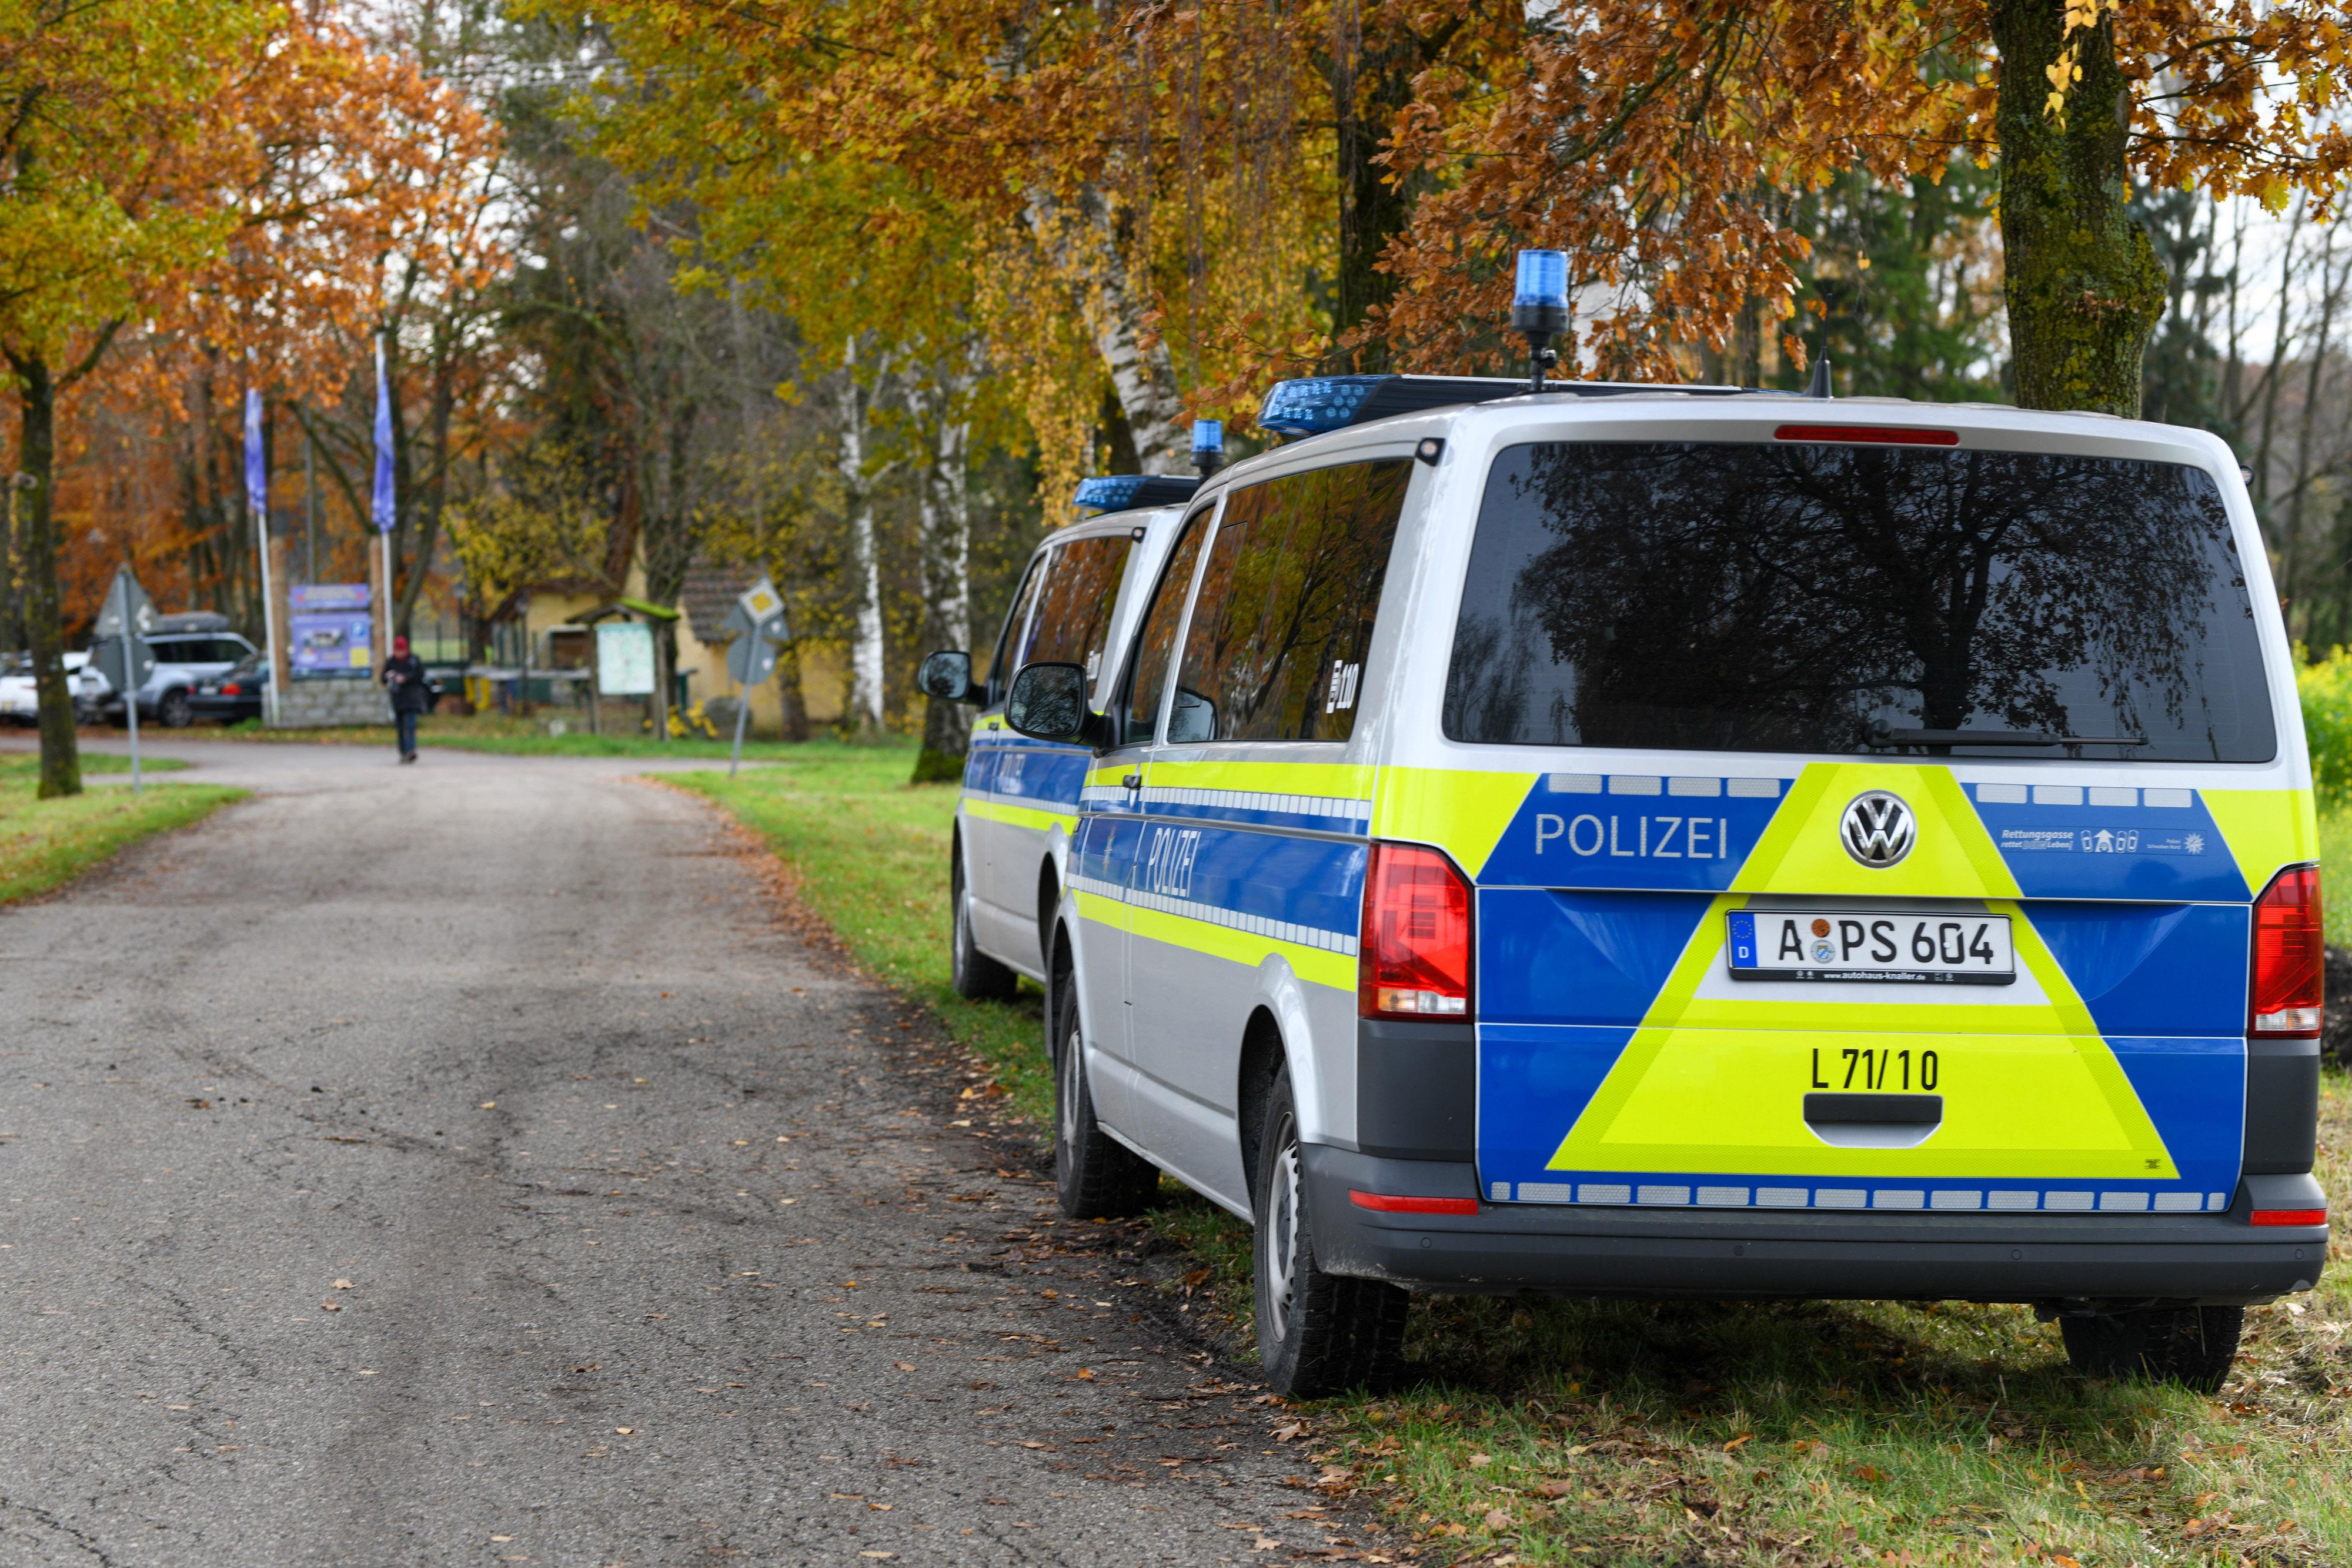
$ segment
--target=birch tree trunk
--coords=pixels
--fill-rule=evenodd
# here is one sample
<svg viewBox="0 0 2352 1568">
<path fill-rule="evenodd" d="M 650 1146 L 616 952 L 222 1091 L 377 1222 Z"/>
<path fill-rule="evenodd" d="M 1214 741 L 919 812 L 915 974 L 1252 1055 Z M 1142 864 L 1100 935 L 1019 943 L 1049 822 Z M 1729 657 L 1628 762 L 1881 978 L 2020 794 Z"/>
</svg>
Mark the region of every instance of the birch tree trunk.
<svg viewBox="0 0 2352 1568">
<path fill-rule="evenodd" d="M 851 657 L 851 724 L 859 741 L 877 740 L 883 732 L 885 667 L 881 601 L 872 490 L 874 477 L 867 469 L 873 391 L 860 381 L 858 371 L 858 338 L 853 335 L 847 341 L 835 396 L 838 443 L 837 469 L 844 486 L 845 517 L 849 532 L 851 578 L 855 595 Z"/>
<path fill-rule="evenodd" d="M 1190 470 L 1189 432 L 1182 421 L 1182 402 L 1166 343 L 1145 330 L 1145 301 L 1133 286 L 1121 242 L 1121 224 L 1103 189 L 1092 184 L 1082 187 L 1075 203 L 1066 204 L 1043 187 L 1030 190 L 1024 214 L 1030 232 L 1069 289 L 1102 359 L 1131 430 L 1139 462 L 1146 472 L 1182 474 Z"/>
<path fill-rule="evenodd" d="M 975 340 L 952 351 L 908 386 L 908 401 L 925 442 L 925 465 L 918 492 L 921 536 L 920 565 L 927 645 L 937 650 L 970 648 L 970 401 L 982 370 L 982 352 Z M 913 773 L 914 783 L 961 780 L 971 729 L 971 717 L 962 703 L 927 696 L 923 739 Z"/>
</svg>

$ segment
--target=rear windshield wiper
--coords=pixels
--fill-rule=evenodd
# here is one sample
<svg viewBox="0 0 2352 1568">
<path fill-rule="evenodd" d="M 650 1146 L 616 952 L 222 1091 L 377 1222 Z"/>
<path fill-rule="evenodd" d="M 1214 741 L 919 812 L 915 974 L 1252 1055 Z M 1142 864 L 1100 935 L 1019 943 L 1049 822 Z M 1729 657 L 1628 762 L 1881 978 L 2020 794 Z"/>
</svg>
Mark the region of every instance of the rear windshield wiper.
<svg viewBox="0 0 2352 1568">
<path fill-rule="evenodd" d="M 1910 745 L 1972 746 L 2036 747 L 2081 745 L 2130 747 L 2145 747 L 2150 743 L 2143 737 L 2085 737 L 2042 731 L 1925 728 L 1891 727 L 1881 721 L 1874 721 L 1864 727 L 1864 743 L 1875 749 Z"/>
</svg>

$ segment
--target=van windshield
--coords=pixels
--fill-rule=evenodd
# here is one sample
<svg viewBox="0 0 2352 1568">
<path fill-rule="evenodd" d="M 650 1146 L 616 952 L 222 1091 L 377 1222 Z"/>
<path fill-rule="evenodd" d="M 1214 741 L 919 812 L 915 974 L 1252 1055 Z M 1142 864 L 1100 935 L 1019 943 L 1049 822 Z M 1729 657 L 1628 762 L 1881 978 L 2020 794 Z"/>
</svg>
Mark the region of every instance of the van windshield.
<svg viewBox="0 0 2352 1568">
<path fill-rule="evenodd" d="M 1443 720 L 1448 737 L 1467 742 L 1870 755 L 2079 756 L 2110 760 L 2264 761 L 2276 740 L 2252 604 L 2218 488 L 2207 473 L 2184 465 L 2115 458 L 1903 446 L 1554 443 L 1517 445 L 1499 455 L 1486 484 L 1453 647 Z"/>
</svg>

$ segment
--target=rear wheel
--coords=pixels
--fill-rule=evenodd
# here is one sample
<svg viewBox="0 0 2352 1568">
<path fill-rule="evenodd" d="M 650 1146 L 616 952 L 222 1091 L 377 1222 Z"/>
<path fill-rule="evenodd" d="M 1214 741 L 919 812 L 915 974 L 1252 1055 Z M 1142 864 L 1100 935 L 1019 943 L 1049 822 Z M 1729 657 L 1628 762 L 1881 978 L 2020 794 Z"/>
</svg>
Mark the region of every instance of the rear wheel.
<svg viewBox="0 0 2352 1568">
<path fill-rule="evenodd" d="M 1011 998 L 1017 989 L 1017 976 L 1011 969 L 979 951 L 974 942 L 960 844 L 951 865 L 951 981 L 957 993 L 970 999 L 1003 1000 Z"/>
<path fill-rule="evenodd" d="M 1146 1209 L 1156 1198 L 1159 1173 L 1156 1167 L 1108 1136 L 1096 1119 L 1081 1035 L 1074 977 L 1065 976 L 1055 988 L 1058 1049 L 1055 1054 L 1055 1161 L 1057 1195 L 1064 1214 L 1075 1218 L 1127 1217 Z"/>
<path fill-rule="evenodd" d="M 188 693 L 179 690 L 173 690 L 164 694 L 158 702 L 156 715 L 159 724 L 167 728 L 186 727 L 194 722 L 194 711 Z"/>
<path fill-rule="evenodd" d="M 2233 1363 L 2242 1330 L 2244 1309 L 2237 1306 L 2147 1306 L 2117 1312 L 2063 1316 L 2059 1322 L 2071 1364 L 2084 1375 L 2113 1378 L 2145 1377 L 2210 1395 L 2221 1388 Z"/>
<path fill-rule="evenodd" d="M 1317 1264 L 1313 1225 L 1307 1197 L 1297 1120 L 1286 1066 L 1277 1073 L 1268 1097 L 1253 1190 L 1255 1228 L 1253 1249 L 1256 1329 L 1262 1361 L 1273 1391 L 1285 1396 L 1315 1397 L 1361 1385 L 1384 1388 L 1400 1370 L 1409 1293 L 1402 1289 L 1379 1281 L 1328 1275 Z"/>
</svg>

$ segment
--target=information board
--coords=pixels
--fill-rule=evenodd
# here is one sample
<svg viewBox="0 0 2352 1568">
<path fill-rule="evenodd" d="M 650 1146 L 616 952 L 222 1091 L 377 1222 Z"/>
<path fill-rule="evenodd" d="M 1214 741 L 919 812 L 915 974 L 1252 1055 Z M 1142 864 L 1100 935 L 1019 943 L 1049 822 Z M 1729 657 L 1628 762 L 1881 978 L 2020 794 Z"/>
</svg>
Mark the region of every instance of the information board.
<svg viewBox="0 0 2352 1568">
<path fill-rule="evenodd" d="M 289 648 L 290 669 L 296 676 L 372 674 L 376 662 L 373 646 L 373 616 L 369 612 L 371 586 L 363 583 L 299 584 L 289 588 Z"/>
<path fill-rule="evenodd" d="M 605 622 L 596 625 L 597 681 L 599 695 L 612 696 L 642 696 L 655 693 L 655 667 L 652 629 L 643 623 Z"/>
</svg>

